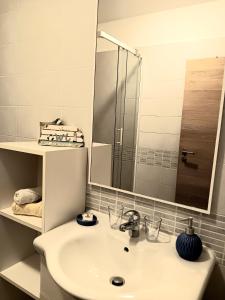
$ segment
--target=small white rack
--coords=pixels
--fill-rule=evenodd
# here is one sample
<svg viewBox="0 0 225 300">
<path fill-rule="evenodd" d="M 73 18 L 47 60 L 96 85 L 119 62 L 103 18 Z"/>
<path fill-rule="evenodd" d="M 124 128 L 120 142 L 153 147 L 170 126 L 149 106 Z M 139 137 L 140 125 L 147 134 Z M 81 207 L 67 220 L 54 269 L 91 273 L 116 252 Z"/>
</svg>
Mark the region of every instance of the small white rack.
<svg viewBox="0 0 225 300">
<path fill-rule="evenodd" d="M 39 258 L 35 253 L 33 245 L 33 240 L 38 234 L 46 232 L 72 219 L 79 213 L 83 212 L 85 207 L 86 182 L 87 148 L 50 147 L 48 146 L 41 146 L 36 142 L 5 142 L 0 144 L 0 249 L 0 278 L 2 278 L 34 299 L 40 299 L 40 263 Z M 14 194 L 17 190 L 37 186 L 42 186 L 43 215 L 42 218 L 27 216 L 15 215 L 11 208 Z M 7 298 L 7 292 L 4 300 L 11 300 L 13 299 Z M 2 281 L 0 280 L 0 291 Z"/>
</svg>

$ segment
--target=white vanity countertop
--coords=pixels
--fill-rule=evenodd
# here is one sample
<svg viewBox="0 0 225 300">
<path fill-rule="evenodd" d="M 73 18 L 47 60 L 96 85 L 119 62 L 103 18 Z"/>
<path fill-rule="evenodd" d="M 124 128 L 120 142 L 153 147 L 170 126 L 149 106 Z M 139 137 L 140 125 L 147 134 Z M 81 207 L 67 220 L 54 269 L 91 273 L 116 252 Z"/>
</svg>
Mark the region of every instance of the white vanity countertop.
<svg viewBox="0 0 225 300">
<path fill-rule="evenodd" d="M 215 263 L 215 256 L 213 251 L 205 247 L 199 260 L 195 262 L 186 261 L 180 258 L 177 253 L 175 247 L 176 237 L 160 233 L 159 242 L 155 243 L 148 242 L 146 239 L 135 241 L 130 239 L 127 232 L 124 233 L 117 230 L 109 229 L 108 216 L 97 212 L 93 212 L 97 215 L 99 222 L 96 226 L 90 227 L 79 226 L 75 221 L 70 222 L 55 229 L 35 239 L 34 244 L 38 251 L 45 256 L 49 271 L 56 283 L 69 293 L 82 299 L 97 300 L 120 300 L 124 299 L 143 300 L 200 300 L 204 292 Z M 110 282 L 111 276 L 122 276 L 125 280 L 125 285 L 121 287 L 113 286 Z M 124 247 L 129 248 L 129 252 L 124 251 Z"/>
</svg>

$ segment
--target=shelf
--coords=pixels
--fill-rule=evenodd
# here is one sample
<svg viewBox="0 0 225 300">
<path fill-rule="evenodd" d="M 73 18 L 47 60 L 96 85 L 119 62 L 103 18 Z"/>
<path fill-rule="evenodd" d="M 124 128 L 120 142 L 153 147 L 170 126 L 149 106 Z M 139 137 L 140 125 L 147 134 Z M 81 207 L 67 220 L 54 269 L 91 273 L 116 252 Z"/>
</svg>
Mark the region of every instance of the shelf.
<svg viewBox="0 0 225 300">
<path fill-rule="evenodd" d="M 37 155 L 42 156 L 49 152 L 70 150 L 73 149 L 78 149 L 80 148 L 64 147 L 44 146 L 40 146 L 37 141 L 30 141 L 28 142 L 0 142 L 0 149 L 4 149 L 9 150 L 20 152 Z"/>
<path fill-rule="evenodd" d="M 30 216 L 15 215 L 10 207 L 7 208 L 3 209 L 0 210 L 0 215 L 1 215 L 16 222 L 33 229 L 37 231 L 42 232 L 42 218 L 41 218 Z"/>
<path fill-rule="evenodd" d="M 0 276 L 11 284 L 23 291 L 23 292 L 27 294 L 34 299 L 40 299 L 40 259 L 39 255 L 35 254 L 26 259 L 20 262 L 19 262 L 5 270 L 0 272 Z"/>
</svg>

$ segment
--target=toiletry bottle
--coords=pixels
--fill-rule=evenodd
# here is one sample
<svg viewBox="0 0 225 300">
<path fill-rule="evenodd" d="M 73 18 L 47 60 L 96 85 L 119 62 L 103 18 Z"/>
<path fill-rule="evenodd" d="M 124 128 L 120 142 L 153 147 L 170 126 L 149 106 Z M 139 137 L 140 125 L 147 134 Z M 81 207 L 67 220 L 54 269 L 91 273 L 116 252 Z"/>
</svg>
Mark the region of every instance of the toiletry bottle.
<svg viewBox="0 0 225 300">
<path fill-rule="evenodd" d="M 185 230 L 185 232 L 181 233 L 177 238 L 176 244 L 176 248 L 179 255 L 181 257 L 186 260 L 193 261 L 197 260 L 200 256 L 202 252 L 202 244 L 201 240 L 198 235 L 197 236 L 194 232 L 193 223 L 193 219 L 194 218 L 190 217 L 181 221 L 188 221 L 188 226 Z"/>
</svg>

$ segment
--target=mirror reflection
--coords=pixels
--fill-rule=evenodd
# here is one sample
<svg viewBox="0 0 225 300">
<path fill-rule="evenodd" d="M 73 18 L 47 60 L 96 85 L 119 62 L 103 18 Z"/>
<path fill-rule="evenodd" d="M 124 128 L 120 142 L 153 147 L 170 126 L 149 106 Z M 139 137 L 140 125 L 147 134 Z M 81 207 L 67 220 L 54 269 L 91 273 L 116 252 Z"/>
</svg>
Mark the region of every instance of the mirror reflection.
<svg viewBox="0 0 225 300">
<path fill-rule="evenodd" d="M 199 10 L 198 6 L 187 6 L 176 9 L 172 7 L 157 7 L 159 11 L 155 12 L 156 8 L 152 6 L 151 1 L 142 1 L 142 11 L 136 1 L 123 1 L 123 7 L 114 1 L 100 0 L 99 5 L 99 21 L 97 33 L 96 67 L 95 82 L 92 158 L 90 180 L 94 183 L 139 194 L 153 198 L 207 210 L 212 196 L 214 176 L 224 97 L 223 85 L 225 60 L 222 56 L 224 51 L 220 39 L 212 36 L 206 38 L 207 30 L 202 28 L 201 36 L 196 30 L 195 25 L 200 23 L 198 15 L 198 20 L 190 19 Z"/>
</svg>

